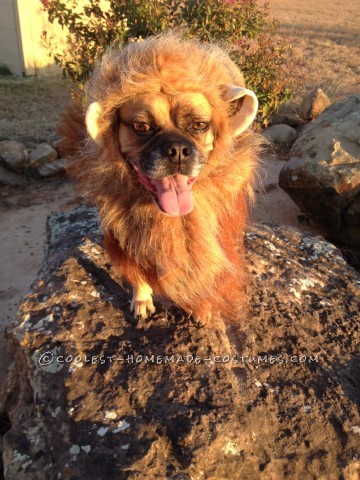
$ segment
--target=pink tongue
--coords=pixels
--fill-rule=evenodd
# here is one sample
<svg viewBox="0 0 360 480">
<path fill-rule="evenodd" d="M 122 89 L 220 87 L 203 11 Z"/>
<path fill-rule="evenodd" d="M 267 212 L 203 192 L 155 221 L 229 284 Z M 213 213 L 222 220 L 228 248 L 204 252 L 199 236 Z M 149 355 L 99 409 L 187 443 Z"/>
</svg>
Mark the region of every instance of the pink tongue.
<svg viewBox="0 0 360 480">
<path fill-rule="evenodd" d="M 151 180 L 157 191 L 159 203 L 164 212 L 172 216 L 185 215 L 191 212 L 194 206 L 190 185 L 188 183 L 188 176 L 178 174 L 158 180 Z"/>
</svg>

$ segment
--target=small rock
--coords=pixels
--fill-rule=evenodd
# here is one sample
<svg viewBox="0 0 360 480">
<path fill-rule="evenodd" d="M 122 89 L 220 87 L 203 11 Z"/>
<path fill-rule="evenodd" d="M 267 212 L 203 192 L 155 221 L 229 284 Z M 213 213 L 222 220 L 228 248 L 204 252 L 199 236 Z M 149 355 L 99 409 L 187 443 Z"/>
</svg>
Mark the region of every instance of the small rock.
<svg viewBox="0 0 360 480">
<path fill-rule="evenodd" d="M 285 124 L 280 124 L 278 125 L 274 125 L 264 130 L 263 134 L 267 137 L 271 139 L 275 144 L 282 145 L 287 145 L 291 143 L 296 139 L 297 135 L 296 130 L 290 126 Z"/>
<path fill-rule="evenodd" d="M 37 170 L 38 174 L 42 177 L 47 177 L 62 173 L 65 171 L 65 160 L 63 159 L 58 159 L 50 163 L 40 166 Z"/>
<path fill-rule="evenodd" d="M 297 113 L 293 112 L 280 112 L 282 113 L 277 113 L 271 120 L 271 125 L 275 125 L 284 124 L 294 127 L 296 127 L 301 126 L 305 124 L 305 120 L 298 115 Z"/>
<path fill-rule="evenodd" d="M 57 152 L 49 144 L 43 143 L 37 146 L 29 155 L 29 161 L 27 166 L 36 168 L 51 162 L 55 160 L 58 156 Z"/>
<path fill-rule="evenodd" d="M 14 186 L 21 186 L 25 184 L 26 183 L 26 179 L 22 176 L 16 173 L 10 171 L 5 168 L 4 166 L 0 165 L 0 184 Z"/>
<path fill-rule="evenodd" d="M 54 132 L 48 138 L 48 144 L 52 146 L 51 147 L 57 151 L 59 150 L 61 143 L 63 140 L 61 136 L 58 133 Z"/>
<path fill-rule="evenodd" d="M 299 115 L 305 120 L 310 120 L 315 118 L 319 116 L 327 107 L 331 105 L 331 101 L 323 91 L 320 88 L 313 91 L 308 95 L 304 98 L 299 108 Z"/>
<path fill-rule="evenodd" d="M 10 170 L 17 172 L 21 170 L 28 157 L 28 153 L 24 145 L 18 142 L 12 141 L 0 141 L 0 156 Z"/>
</svg>

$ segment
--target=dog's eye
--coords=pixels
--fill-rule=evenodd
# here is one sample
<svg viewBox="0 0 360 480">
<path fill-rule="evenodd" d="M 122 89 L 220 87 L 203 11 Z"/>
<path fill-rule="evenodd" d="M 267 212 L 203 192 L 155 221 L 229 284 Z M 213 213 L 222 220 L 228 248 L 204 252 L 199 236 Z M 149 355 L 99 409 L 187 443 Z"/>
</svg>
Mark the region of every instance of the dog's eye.
<svg viewBox="0 0 360 480">
<path fill-rule="evenodd" d="M 151 126 L 148 124 L 144 122 L 136 122 L 131 125 L 133 129 L 137 132 L 147 132 L 151 130 Z"/>
<path fill-rule="evenodd" d="M 205 122 L 197 122 L 192 125 L 192 129 L 198 131 L 204 131 L 208 129 L 209 127 L 209 123 Z"/>
</svg>

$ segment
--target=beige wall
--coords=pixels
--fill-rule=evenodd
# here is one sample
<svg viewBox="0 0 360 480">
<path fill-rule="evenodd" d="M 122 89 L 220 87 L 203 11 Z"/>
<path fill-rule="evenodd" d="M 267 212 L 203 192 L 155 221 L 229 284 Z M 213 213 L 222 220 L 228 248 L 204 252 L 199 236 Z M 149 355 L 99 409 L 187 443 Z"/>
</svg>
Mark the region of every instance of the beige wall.
<svg viewBox="0 0 360 480">
<path fill-rule="evenodd" d="M 66 30 L 64 30 L 56 23 L 52 24 L 48 21 L 46 13 L 42 11 L 41 0 L 0 0 L 0 63 L 6 63 L 14 75 L 21 75 L 35 75 L 50 74 L 54 72 L 59 72 L 59 68 L 55 66 L 51 57 L 49 57 L 48 51 L 44 46 L 41 37 L 43 30 L 47 31 L 48 37 L 52 38 L 52 44 L 59 46 L 61 51 L 65 44 L 66 36 Z M 79 10 L 85 5 L 89 3 L 89 0 L 78 0 L 77 6 Z M 109 0 L 101 0 L 100 5 L 104 10 L 109 8 Z"/>
<path fill-rule="evenodd" d="M 41 39 L 41 35 L 44 30 L 59 44 L 63 43 L 66 35 L 59 25 L 54 25 L 49 23 L 46 15 L 42 10 L 40 0 L 0 0 L 0 63 L 5 63 L 15 75 L 20 75 L 24 74 L 29 75 L 49 74 L 60 71 L 54 64 L 43 44 Z"/>
<path fill-rule="evenodd" d="M 17 14 L 17 7 L 16 0 L 0 0 L 0 64 L 6 64 L 15 75 L 22 75 L 24 71 L 23 59 L 20 39 L 19 34 Z"/>
<path fill-rule="evenodd" d="M 25 73 L 28 75 L 48 74 L 58 70 L 43 44 L 41 37 L 43 31 L 46 30 L 50 36 L 56 39 L 57 43 L 63 43 L 66 35 L 59 25 L 51 24 L 47 19 L 46 13 L 42 10 L 40 0 L 13 0 L 17 1 L 19 21 L 21 34 L 21 40 L 23 53 Z"/>
</svg>

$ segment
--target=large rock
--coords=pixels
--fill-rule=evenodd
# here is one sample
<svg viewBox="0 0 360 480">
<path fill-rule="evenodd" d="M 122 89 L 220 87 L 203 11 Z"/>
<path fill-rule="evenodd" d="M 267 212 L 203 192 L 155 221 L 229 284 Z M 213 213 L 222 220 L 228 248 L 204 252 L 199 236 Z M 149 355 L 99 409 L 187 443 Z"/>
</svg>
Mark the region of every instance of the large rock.
<svg viewBox="0 0 360 480">
<path fill-rule="evenodd" d="M 288 125 L 284 124 L 278 124 L 270 126 L 263 131 L 264 136 L 272 140 L 275 144 L 280 145 L 289 145 L 296 139 L 297 135 L 296 130 L 292 127 Z"/>
<path fill-rule="evenodd" d="M 49 243 L 46 262 L 20 309 L 18 319 L 9 326 L 8 333 L 16 359 L 13 383 L 3 407 L 11 419 L 11 428 L 3 438 L 5 480 L 53 479 L 134 480 L 226 479 L 271 480 L 303 478 L 356 480 L 360 465 L 359 453 L 360 427 L 357 405 L 360 401 L 359 376 L 360 372 L 359 345 L 360 277 L 344 261 L 338 251 L 320 237 L 312 237 L 290 227 L 252 226 L 247 233 L 250 310 L 229 332 L 229 338 L 219 326 L 200 327 L 175 307 L 165 310 L 159 306 L 156 314 L 146 321 L 136 321 L 129 312 L 130 295 L 129 286 L 120 287 L 117 274 L 104 256 L 95 215 L 89 210 L 82 208 L 68 214 L 57 214 L 49 224 Z"/>
<path fill-rule="evenodd" d="M 317 118 L 325 109 L 331 105 L 331 101 L 323 91 L 321 88 L 316 89 L 306 96 L 304 98 L 299 108 L 299 116 L 306 120 L 311 120 Z"/>
<path fill-rule="evenodd" d="M 46 143 L 39 144 L 30 154 L 29 157 L 28 167 L 33 168 L 41 167 L 42 166 L 55 160 L 58 156 L 56 150 Z"/>
<path fill-rule="evenodd" d="M 326 229 L 333 238 L 352 246 L 360 247 L 360 217 L 357 213 L 359 209 L 360 181 L 360 95 L 351 97 L 346 101 L 332 106 L 309 125 L 293 145 L 290 155 L 290 159 L 280 173 L 279 184 L 306 213 Z"/>
<path fill-rule="evenodd" d="M 10 170 L 17 172 L 21 171 L 28 158 L 28 153 L 24 145 L 18 142 L 12 141 L 0 141 L 0 158 L 6 165 Z"/>
</svg>

